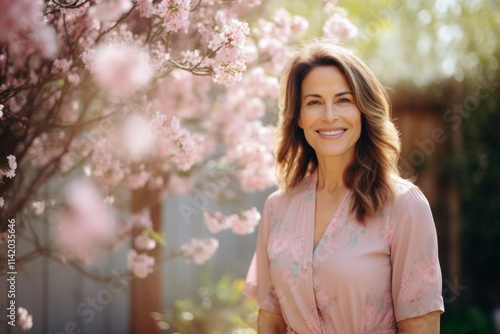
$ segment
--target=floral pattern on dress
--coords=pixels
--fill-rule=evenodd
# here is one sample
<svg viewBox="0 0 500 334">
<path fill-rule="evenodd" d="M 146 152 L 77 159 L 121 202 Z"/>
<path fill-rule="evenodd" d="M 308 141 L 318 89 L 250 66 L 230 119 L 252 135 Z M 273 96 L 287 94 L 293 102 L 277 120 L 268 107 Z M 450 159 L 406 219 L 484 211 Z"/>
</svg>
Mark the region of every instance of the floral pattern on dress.
<svg viewBox="0 0 500 334">
<path fill-rule="evenodd" d="M 422 299 L 426 299 L 430 295 L 441 295 L 441 287 L 435 284 L 435 278 L 441 276 L 438 260 L 438 251 L 436 239 L 434 235 L 427 236 L 425 244 L 423 245 L 424 249 L 420 251 L 416 260 L 411 269 L 405 272 L 402 278 L 399 294 L 399 298 L 397 307 L 409 316 L 416 316 L 420 314 L 418 305 L 422 305 Z M 418 280 L 415 279 L 417 276 Z"/>
<path fill-rule="evenodd" d="M 371 292 L 366 295 L 362 318 L 362 334 L 383 333 L 395 333 L 396 329 L 396 325 L 394 317 L 391 289 L 387 289 L 382 295 L 376 292 Z"/>
</svg>

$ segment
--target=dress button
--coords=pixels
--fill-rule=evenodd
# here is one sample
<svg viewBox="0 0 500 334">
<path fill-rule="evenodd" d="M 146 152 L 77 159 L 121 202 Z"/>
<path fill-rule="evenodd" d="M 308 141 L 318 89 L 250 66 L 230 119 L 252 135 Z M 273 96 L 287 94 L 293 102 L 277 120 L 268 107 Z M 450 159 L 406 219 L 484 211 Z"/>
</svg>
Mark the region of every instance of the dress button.
<svg viewBox="0 0 500 334">
<path fill-rule="evenodd" d="M 315 311 L 316 309 L 315 305 L 313 304 L 311 304 L 310 307 L 311 311 Z"/>
</svg>

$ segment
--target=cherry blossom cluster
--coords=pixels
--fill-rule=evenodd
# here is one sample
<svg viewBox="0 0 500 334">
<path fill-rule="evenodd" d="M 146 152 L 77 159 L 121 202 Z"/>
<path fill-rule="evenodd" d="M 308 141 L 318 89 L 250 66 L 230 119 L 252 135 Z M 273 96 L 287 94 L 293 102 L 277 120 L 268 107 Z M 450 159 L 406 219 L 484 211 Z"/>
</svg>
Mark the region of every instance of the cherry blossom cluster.
<svg viewBox="0 0 500 334">
<path fill-rule="evenodd" d="M 121 229 L 118 233 L 118 237 L 122 236 L 126 236 L 135 231 L 142 231 L 133 238 L 133 249 L 128 250 L 127 259 L 127 269 L 136 277 L 141 278 L 145 278 L 154 271 L 154 266 L 156 261 L 154 257 L 147 254 L 147 252 L 153 250 L 157 244 L 156 240 L 149 235 L 152 230 L 152 224 L 150 212 L 147 208 L 140 211 L 133 214 L 122 224 Z"/>
<path fill-rule="evenodd" d="M 31 203 L 32 208 L 36 215 L 38 215 L 38 216 L 43 214 L 45 210 L 46 204 L 45 206 L 45 201 L 34 201 Z"/>
<path fill-rule="evenodd" d="M 103 199 L 98 190 L 94 185 L 87 180 L 75 180 L 67 186 L 65 195 L 66 209 L 58 213 L 57 220 L 57 233 L 59 245 L 63 251 L 63 255 L 64 259 L 79 259 L 89 262 L 96 259 L 96 257 L 103 248 L 109 245 L 116 234 L 116 222 L 111 208 L 105 204 Z"/>
<path fill-rule="evenodd" d="M 139 278 L 144 278 L 154 271 L 155 259 L 154 257 L 150 256 L 145 253 L 137 253 L 137 251 L 133 249 L 128 251 L 127 260 L 127 266 L 134 275 Z"/>
<path fill-rule="evenodd" d="M 13 53 L 24 53 L 26 54 L 35 53 L 47 58 L 53 58 L 56 54 L 58 50 L 56 32 L 52 26 L 46 24 L 42 15 L 44 5 L 42 0 L 2 0 L 0 3 L 0 29 L 0 42 L 4 41 L 8 43 Z"/>
<path fill-rule="evenodd" d="M 101 22 L 113 22 L 117 21 L 120 17 L 131 9 L 133 5 L 131 0 L 121 0 L 107 1 L 97 0 L 95 6 L 89 8 L 88 12 L 91 17 Z"/>
<path fill-rule="evenodd" d="M 23 331 L 26 331 L 31 329 L 33 325 L 33 322 L 32 315 L 28 313 L 26 309 L 22 307 L 18 307 L 17 312 L 18 317 L 17 321 L 19 325 Z"/>
<path fill-rule="evenodd" d="M 343 8 L 336 6 L 337 5 L 328 1 L 325 6 L 325 11 L 328 17 L 323 26 L 323 30 L 324 36 L 336 42 L 338 42 L 354 38 L 358 33 L 357 29 L 347 17 L 347 11 Z"/>
<path fill-rule="evenodd" d="M 93 75 L 98 85 L 108 93 L 120 96 L 131 94 L 144 87 L 149 83 L 153 75 L 153 68 L 149 54 L 143 51 L 140 47 L 133 44 L 119 43 L 105 43 L 88 52 L 82 56 L 87 66 Z"/>
<path fill-rule="evenodd" d="M 184 258 L 188 261 L 192 261 L 195 263 L 200 265 L 203 264 L 211 258 L 214 254 L 218 248 L 219 244 L 218 240 L 214 238 L 210 238 L 200 239 L 192 238 L 190 242 L 183 244 L 180 248 Z"/>
<path fill-rule="evenodd" d="M 260 19 L 257 26 L 254 29 L 254 33 L 258 41 L 258 48 L 260 53 L 268 55 L 271 59 L 270 63 L 262 66 L 276 76 L 280 75 L 291 55 L 291 51 L 289 45 L 290 41 L 298 40 L 307 29 L 309 22 L 299 15 L 292 15 L 283 8 L 277 10 L 271 20 Z"/>
<path fill-rule="evenodd" d="M 204 220 L 206 225 L 210 232 L 214 234 L 218 233 L 223 230 L 231 229 L 235 234 L 244 235 L 253 233 L 261 218 L 259 211 L 254 207 L 252 209 L 244 211 L 239 215 L 234 214 L 227 216 L 218 211 L 214 212 L 204 211 Z"/>
<path fill-rule="evenodd" d="M 157 260 L 147 253 L 157 246 L 148 206 L 132 214 L 122 203 L 130 192 L 144 188 L 157 194 L 157 199 L 196 191 L 196 186 L 208 178 L 209 164 L 214 163 L 227 169 L 245 192 L 261 191 L 275 184 L 273 149 L 273 129 L 267 116 L 277 110 L 278 78 L 292 51 L 291 45 L 298 41 L 308 28 L 308 21 L 281 8 L 270 14 L 260 0 L 210 1 L 170 0 L 104 0 L 67 2 L 34 0 L 5 0 L 0 2 L 0 152 L 8 160 L 0 163 L 0 196 L 0 222 L 21 212 L 32 212 L 32 220 L 44 215 L 53 215 L 60 258 L 65 261 L 79 260 L 89 262 L 97 258 L 100 251 L 127 240 L 133 246 L 127 256 L 128 269 L 137 277 L 147 277 L 153 270 Z M 220 212 L 204 212 L 205 223 L 212 233 L 230 229 L 237 234 L 251 234 L 261 218 L 256 207 L 227 217 Z M 324 0 L 324 35 L 334 41 L 355 37 L 356 30 L 335 0 Z M 193 239 L 179 250 L 186 260 L 201 264 L 213 256 L 218 247 L 217 239 Z M 64 193 L 42 197 L 44 186 L 54 177 L 66 184 Z M 16 190 L 29 194 L 29 198 L 17 199 Z M 251 17 L 262 18 L 249 24 L 242 19 Z M 19 162 L 24 177 L 13 177 L 22 172 L 16 167 Z M 83 176 L 75 181 L 73 175 Z"/>
<path fill-rule="evenodd" d="M 7 155 L 8 164 L 8 168 L 2 168 L 0 171 L 0 179 L 1 181 L 1 177 L 6 176 L 7 178 L 11 178 L 15 177 L 16 173 L 15 172 L 17 168 L 17 166 L 16 157 L 13 155 L 9 155 L 8 157 Z"/>
<path fill-rule="evenodd" d="M 201 158 L 202 158 L 200 150 L 202 138 L 201 136 L 192 135 L 188 130 L 182 127 L 178 118 L 173 117 L 170 121 L 167 127 L 162 127 L 161 132 L 159 131 L 158 141 L 161 147 L 158 148 L 158 151 L 168 156 L 170 156 L 175 165 L 181 170 L 185 171 L 190 169 L 194 164 L 200 162 Z M 164 124 L 156 124 L 160 126 Z M 159 118 L 154 119 L 159 121 Z"/>
<path fill-rule="evenodd" d="M 150 250 L 154 249 L 156 246 L 156 242 L 155 240 L 144 233 L 142 233 L 135 237 L 134 242 L 135 247 L 139 250 L 149 251 Z"/>
<path fill-rule="evenodd" d="M 221 31 L 213 37 L 208 46 L 211 49 L 216 53 L 213 70 L 215 74 L 213 78 L 214 82 L 228 86 L 232 86 L 236 82 L 241 80 L 242 74 L 246 69 L 246 55 L 245 51 L 246 35 L 249 35 L 250 31 L 247 23 L 232 19 L 229 24 L 224 25 Z"/>
<path fill-rule="evenodd" d="M 277 78 L 266 74 L 262 68 L 256 68 L 249 71 L 240 83 L 229 89 L 227 93 L 223 98 L 218 109 L 213 114 L 211 121 L 207 124 L 208 130 L 213 133 L 217 129 L 221 129 L 221 135 L 227 147 L 226 153 L 222 160 L 222 163 L 236 166 L 234 174 L 244 190 L 249 192 L 263 190 L 275 184 L 273 149 L 273 127 L 265 126 L 261 120 L 267 109 L 266 101 L 274 101 L 273 97 L 277 96 L 279 88 Z"/>
<path fill-rule="evenodd" d="M 274 159 L 272 151 L 274 141 L 273 136 L 274 130 L 270 127 L 264 127 L 259 119 L 249 122 L 243 127 L 241 123 L 232 124 L 226 131 L 227 141 L 232 144 L 228 149 L 226 155 L 229 162 L 237 164 L 238 167 L 235 173 L 240 182 L 242 189 L 248 192 L 255 191 L 264 190 L 275 184 L 276 180 L 274 170 Z"/>
<path fill-rule="evenodd" d="M 190 0 L 163 0 L 158 4 L 157 13 L 163 20 L 165 28 L 168 33 L 170 31 L 175 32 L 180 31 L 187 32 L 189 25 L 190 4 Z"/>
</svg>

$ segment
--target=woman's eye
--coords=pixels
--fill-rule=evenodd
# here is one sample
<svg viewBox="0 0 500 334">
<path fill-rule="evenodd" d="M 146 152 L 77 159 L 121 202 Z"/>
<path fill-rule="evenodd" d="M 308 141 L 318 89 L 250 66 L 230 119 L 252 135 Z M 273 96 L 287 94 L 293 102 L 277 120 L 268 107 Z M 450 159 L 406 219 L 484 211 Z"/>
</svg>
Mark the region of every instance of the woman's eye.
<svg viewBox="0 0 500 334">
<path fill-rule="evenodd" d="M 342 98 L 338 100 L 337 103 L 346 104 L 346 103 L 350 103 L 352 101 L 348 98 Z"/>
<path fill-rule="evenodd" d="M 312 101 L 308 101 L 307 104 L 308 105 L 316 105 L 320 103 L 318 100 L 310 100 Z"/>
</svg>

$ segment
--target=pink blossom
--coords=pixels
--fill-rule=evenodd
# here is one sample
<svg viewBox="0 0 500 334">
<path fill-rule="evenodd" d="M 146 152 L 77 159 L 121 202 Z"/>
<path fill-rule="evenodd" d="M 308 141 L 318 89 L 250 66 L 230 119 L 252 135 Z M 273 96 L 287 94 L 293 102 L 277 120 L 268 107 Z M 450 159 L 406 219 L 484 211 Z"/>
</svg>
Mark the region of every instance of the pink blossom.
<svg viewBox="0 0 500 334">
<path fill-rule="evenodd" d="M 10 178 L 11 179 L 16 176 L 16 175 L 15 171 L 11 169 L 12 170 L 10 170 L 5 174 L 7 178 Z"/>
<path fill-rule="evenodd" d="M 292 15 L 283 8 L 280 8 L 274 13 L 272 21 L 259 20 L 259 24 L 254 30 L 255 33 L 259 40 L 265 40 L 259 43 L 260 48 L 264 45 L 268 47 L 267 51 L 273 54 L 282 48 L 286 48 L 286 44 L 290 41 L 296 39 L 308 29 L 308 22 L 303 17 L 296 15 Z M 273 47 L 272 44 L 276 44 Z"/>
<path fill-rule="evenodd" d="M 249 64 L 253 63 L 258 61 L 259 55 L 258 49 L 256 44 L 253 40 L 249 39 L 248 38 L 243 51 L 243 52 L 246 58 L 246 63 Z"/>
<path fill-rule="evenodd" d="M 123 96 L 131 94 L 140 89 L 145 87 L 150 81 L 153 75 L 153 71 L 150 62 L 149 55 L 138 47 L 133 45 L 119 44 L 104 44 L 99 46 L 91 56 L 92 60 L 90 64 L 90 69 L 99 85 L 106 91 L 112 94 Z M 87 63 L 90 60 L 86 59 Z"/>
<path fill-rule="evenodd" d="M 272 59 L 267 64 L 263 64 L 267 72 L 277 76 L 281 74 L 292 53 L 289 43 L 298 39 L 308 28 L 308 24 L 305 19 L 297 15 L 292 15 L 284 9 L 280 8 L 275 13 L 272 21 L 259 20 L 257 25 L 254 29 L 254 33 L 258 39 L 258 46 L 260 53 L 268 54 Z"/>
<path fill-rule="evenodd" d="M 274 21 L 277 27 L 279 27 L 282 33 L 284 33 L 287 39 L 291 39 L 293 35 L 298 35 L 306 31 L 308 27 L 308 21 L 302 17 L 297 15 L 292 15 L 284 9 L 282 8 L 277 10 L 274 16 Z"/>
<path fill-rule="evenodd" d="M 162 188 L 163 188 L 164 184 L 165 184 L 164 179 L 162 176 L 157 176 L 155 177 L 151 177 L 148 181 L 147 185 L 148 189 L 153 190 L 158 190 Z"/>
<path fill-rule="evenodd" d="M 175 32 L 180 31 L 187 32 L 189 26 L 190 0 L 162 0 L 158 6 L 157 10 L 157 14 L 164 20 L 164 25 L 167 32 L 171 31 Z"/>
<path fill-rule="evenodd" d="M 134 228 L 151 229 L 152 229 L 152 223 L 150 211 L 148 209 L 144 209 L 139 212 L 134 213 L 128 220 L 126 224 L 130 226 L 130 229 Z"/>
<path fill-rule="evenodd" d="M 61 73 L 68 72 L 70 69 L 73 62 L 72 60 L 66 59 L 55 59 L 53 63 L 53 66 L 52 73 L 56 74 Z"/>
<path fill-rule="evenodd" d="M 157 136 L 156 151 L 160 156 L 169 157 L 177 168 L 184 171 L 188 170 L 195 164 L 201 161 L 203 157 L 202 158 L 200 147 L 202 143 L 202 139 L 199 135 L 193 134 L 181 126 L 180 121 L 177 117 L 173 117 L 168 123 L 165 116 L 160 113 L 156 113 L 152 121 L 152 126 Z"/>
<path fill-rule="evenodd" d="M 191 66 L 200 63 L 202 58 L 200 56 L 200 50 L 195 50 L 193 51 L 187 50 L 181 52 L 181 57 L 183 57 L 183 58 L 182 62 L 187 64 Z"/>
<path fill-rule="evenodd" d="M 33 31 L 32 41 L 36 44 L 37 47 L 45 58 L 53 58 L 57 55 L 58 49 L 57 38 L 55 30 L 52 26 L 41 26 Z"/>
<path fill-rule="evenodd" d="M 189 72 L 181 70 L 173 70 L 168 77 L 158 80 L 159 93 L 152 102 L 155 110 L 161 110 L 163 115 L 170 117 L 176 116 L 185 119 L 208 118 L 211 110 L 210 90 L 212 89 L 213 83 L 211 78 L 206 76 L 196 76 Z"/>
<path fill-rule="evenodd" d="M 0 5 L 0 41 L 7 41 L 13 54 L 28 54 L 34 51 L 40 51 L 45 58 L 54 58 L 58 49 L 56 34 L 53 26 L 47 26 L 43 20 L 43 9 L 44 3 L 40 0 L 1 0 Z"/>
<path fill-rule="evenodd" d="M 235 82 L 240 81 L 242 77 L 242 73 L 246 70 L 246 65 L 241 62 L 235 62 L 231 64 L 226 63 L 222 61 L 219 65 L 214 68 L 214 72 L 215 74 L 213 80 L 217 83 L 229 87 L 233 86 Z"/>
<path fill-rule="evenodd" d="M 31 314 L 28 314 L 28 312 L 25 308 L 21 307 L 18 307 L 17 311 L 18 315 L 18 319 L 17 321 L 23 331 L 26 331 L 31 329 L 33 325 L 33 321 L 32 316 Z"/>
<path fill-rule="evenodd" d="M 154 13 L 155 9 L 153 5 L 153 0 L 135 0 L 136 3 L 138 7 L 137 7 L 141 16 L 145 18 L 150 18 Z"/>
<path fill-rule="evenodd" d="M 147 235 L 143 233 L 135 237 L 134 242 L 135 247 L 139 250 L 144 250 L 146 251 L 154 249 L 156 246 L 156 241 Z"/>
<path fill-rule="evenodd" d="M 105 204 L 111 206 L 113 204 L 114 200 L 114 196 L 108 196 L 104 197 L 104 200 L 103 200 Z"/>
<path fill-rule="evenodd" d="M 74 72 L 71 72 L 67 74 L 67 78 L 70 83 L 75 86 L 79 84 L 81 79 L 80 80 L 80 76 L 78 74 Z"/>
<path fill-rule="evenodd" d="M 109 1 L 101 2 L 90 8 L 88 12 L 90 16 L 97 20 L 104 22 L 109 21 L 111 22 L 116 21 L 124 14 L 132 8 L 132 2 L 129 0 L 113 0 Z"/>
<path fill-rule="evenodd" d="M 52 138 L 47 133 L 43 133 L 38 137 L 34 139 L 30 147 L 29 147 L 27 155 L 33 165 L 39 167 L 45 166 L 48 163 L 52 162 L 58 156 L 61 154 L 61 148 L 53 144 L 49 148 L 47 143 L 52 142 Z M 58 143 L 54 139 L 53 143 Z"/>
<path fill-rule="evenodd" d="M 16 158 L 14 155 L 11 155 L 7 156 L 7 157 L 9 165 L 9 168 L 13 170 L 15 170 L 17 169 L 17 165 Z"/>
<path fill-rule="evenodd" d="M 102 130 L 94 129 L 94 131 L 89 134 L 92 139 L 92 147 L 87 147 L 83 141 L 80 151 L 87 152 L 91 164 L 87 169 L 102 188 L 108 191 L 118 186 L 125 179 L 127 174 L 129 171 L 125 163 L 115 157 L 110 148 L 110 142 L 109 138 L 100 134 Z M 108 128 L 103 131 L 108 131 Z"/>
<path fill-rule="evenodd" d="M 198 138 L 192 135 L 185 129 L 181 127 L 179 119 L 174 117 L 171 121 L 170 125 L 171 133 L 171 140 L 176 145 L 172 147 L 172 158 L 174 162 L 180 170 L 189 170 L 194 163 L 199 162 L 199 151 L 198 146 L 200 142 L 199 142 Z"/>
<path fill-rule="evenodd" d="M 6 40 L 10 36 L 20 33 L 23 29 L 32 28 L 39 25 L 41 21 L 43 2 L 40 0 L 2 0 L 0 3 L 0 27 L 0 40 Z"/>
<path fill-rule="evenodd" d="M 149 154 L 152 148 L 154 139 L 154 135 L 151 128 L 150 121 L 143 116 L 137 113 L 129 116 L 126 120 L 121 130 L 122 141 L 129 155 L 132 160 L 139 160 Z"/>
<path fill-rule="evenodd" d="M 0 176 L 1 176 L 5 175 L 7 178 L 11 178 L 15 177 L 16 173 L 15 172 L 17 168 L 16 156 L 10 155 L 8 156 L 7 156 L 9 168 L 8 170 L 0 170 Z"/>
<path fill-rule="evenodd" d="M 323 29 L 324 36 L 330 39 L 335 42 L 338 42 L 354 38 L 357 34 L 357 28 L 351 22 L 347 17 L 347 12 L 342 9 L 337 7 L 336 11 L 328 18 L 324 24 Z"/>
<path fill-rule="evenodd" d="M 328 16 L 333 14 L 336 12 L 338 12 L 344 16 L 348 15 L 347 14 L 347 11 L 343 8 L 338 6 L 338 1 L 336 0 L 323 0 L 324 5 L 323 8 L 324 13 Z"/>
<path fill-rule="evenodd" d="M 72 60 L 64 59 L 56 59 L 53 63 L 52 73 L 56 74 L 62 77 L 66 77 L 68 81 L 72 84 L 76 86 L 80 83 L 80 76 L 75 72 L 70 72 L 71 66 L 73 65 L 73 61 Z"/>
<path fill-rule="evenodd" d="M 260 220 L 260 214 L 258 210 L 254 207 L 251 209 L 243 212 L 239 215 L 233 214 L 228 216 L 224 216 L 221 212 L 217 212 L 211 213 L 207 211 L 204 212 L 204 220 L 206 225 L 210 232 L 214 234 L 227 229 L 231 228 L 233 232 L 240 235 L 253 233 Z"/>
<path fill-rule="evenodd" d="M 230 87 L 236 82 L 241 80 L 242 74 L 246 69 L 246 55 L 245 51 L 246 43 L 246 36 L 250 31 L 247 23 L 232 19 L 229 24 L 224 25 L 220 33 L 216 34 L 208 44 L 209 48 L 217 52 L 214 61 L 214 82 Z"/>
<path fill-rule="evenodd" d="M 127 267 L 136 277 L 141 278 L 145 278 L 154 271 L 155 259 L 147 254 L 143 253 L 138 254 L 135 250 L 131 249 L 128 253 L 127 258 Z"/>
<path fill-rule="evenodd" d="M 147 171 L 146 170 L 142 170 L 135 173 L 131 174 L 127 176 L 127 184 L 129 188 L 134 190 L 137 189 L 144 187 L 150 178 L 151 174 Z"/>
<path fill-rule="evenodd" d="M 5 203 L 5 201 L 3 197 L 0 197 L 0 208 L 4 207 Z"/>
<path fill-rule="evenodd" d="M 103 201 L 103 199 L 93 184 L 86 180 L 78 180 L 72 182 L 67 186 L 65 199 L 66 209 L 59 213 L 57 220 L 57 228 L 58 240 L 61 248 L 65 250 L 71 255 L 79 259 L 89 261 L 94 259 L 102 247 L 107 245 L 114 239 L 115 223 L 112 211 Z"/>
<path fill-rule="evenodd" d="M 256 67 L 246 73 L 241 83 L 241 88 L 246 94 L 246 95 L 261 99 L 261 101 L 266 98 L 271 98 L 275 100 L 278 98 L 279 90 L 279 81 L 277 77 L 267 75 L 262 67 Z"/>
<path fill-rule="evenodd" d="M 4 117 L 3 116 L 3 111 L 4 105 L 2 104 L 0 104 L 0 118 Z"/>
<path fill-rule="evenodd" d="M 218 233 L 223 230 L 225 230 L 231 228 L 231 221 L 224 216 L 221 212 L 217 212 L 211 213 L 207 211 L 204 211 L 204 220 L 205 224 L 211 233 L 214 234 Z"/>
<path fill-rule="evenodd" d="M 213 238 L 199 239 L 193 238 L 190 242 L 183 245 L 180 248 L 183 253 L 184 257 L 187 261 L 193 261 L 197 264 L 201 265 L 207 261 L 213 256 L 219 245 L 218 239 Z"/>
<path fill-rule="evenodd" d="M 243 190 L 250 191 L 263 190 L 275 184 L 276 178 L 274 171 L 274 159 L 272 151 L 273 145 L 273 132 L 272 128 L 263 126 L 261 120 L 253 120 L 255 121 L 245 123 L 245 126 L 238 122 L 234 122 L 228 125 L 225 132 L 225 139 L 229 146 L 227 153 L 227 159 L 231 162 L 236 163 L 238 167 L 236 174 L 242 186 Z"/>
<path fill-rule="evenodd" d="M 254 232 L 257 225 L 258 225 L 261 218 L 260 212 L 254 207 L 253 208 L 242 213 L 242 215 L 237 219 L 233 221 L 231 228 L 234 233 L 242 235 L 246 234 L 250 234 Z"/>
<path fill-rule="evenodd" d="M 33 201 L 31 204 L 34 211 L 36 215 L 42 215 L 45 210 L 45 201 Z"/>
</svg>

